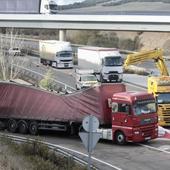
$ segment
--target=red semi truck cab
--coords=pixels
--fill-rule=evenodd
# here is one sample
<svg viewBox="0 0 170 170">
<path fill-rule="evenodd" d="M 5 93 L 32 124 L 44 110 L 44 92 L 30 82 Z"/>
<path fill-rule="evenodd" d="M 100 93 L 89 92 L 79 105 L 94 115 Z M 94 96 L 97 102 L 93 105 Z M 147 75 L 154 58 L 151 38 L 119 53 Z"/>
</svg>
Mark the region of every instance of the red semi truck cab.
<svg viewBox="0 0 170 170">
<path fill-rule="evenodd" d="M 158 136 L 158 119 L 155 100 L 152 94 L 149 94 L 145 92 L 120 92 L 122 93 L 117 93 L 113 94 L 112 98 L 109 103 L 109 107 L 111 108 L 112 120 L 112 136 L 113 140 L 117 142 L 118 144 L 122 144 L 126 142 L 139 142 L 146 141 L 157 138 Z"/>
</svg>

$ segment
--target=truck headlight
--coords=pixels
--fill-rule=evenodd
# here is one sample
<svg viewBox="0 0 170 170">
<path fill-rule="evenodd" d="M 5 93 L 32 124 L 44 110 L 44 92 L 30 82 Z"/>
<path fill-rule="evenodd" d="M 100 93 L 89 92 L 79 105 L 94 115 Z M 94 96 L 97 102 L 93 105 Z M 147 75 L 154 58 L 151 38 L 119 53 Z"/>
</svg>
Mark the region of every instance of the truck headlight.
<svg viewBox="0 0 170 170">
<path fill-rule="evenodd" d="M 163 117 L 161 116 L 159 116 L 158 119 L 158 121 L 164 121 Z"/>
<path fill-rule="evenodd" d="M 140 132 L 138 131 L 134 131 L 134 134 L 140 134 Z"/>
</svg>

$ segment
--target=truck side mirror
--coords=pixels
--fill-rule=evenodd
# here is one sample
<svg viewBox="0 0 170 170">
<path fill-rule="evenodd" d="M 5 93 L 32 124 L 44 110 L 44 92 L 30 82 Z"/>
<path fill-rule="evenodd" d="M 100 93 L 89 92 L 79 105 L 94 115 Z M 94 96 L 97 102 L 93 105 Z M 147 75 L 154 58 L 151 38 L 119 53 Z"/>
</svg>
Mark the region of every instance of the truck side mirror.
<svg viewBox="0 0 170 170">
<path fill-rule="evenodd" d="M 128 104 L 125 109 L 126 109 L 126 113 L 129 115 L 131 115 L 130 110 L 130 108 Z"/>
<path fill-rule="evenodd" d="M 113 101 L 111 105 L 112 105 L 111 109 L 112 107 L 112 113 L 114 113 L 118 112 L 118 103 L 114 102 Z"/>
<path fill-rule="evenodd" d="M 111 108 L 112 107 L 112 103 L 111 98 L 108 98 L 108 107 Z"/>
</svg>

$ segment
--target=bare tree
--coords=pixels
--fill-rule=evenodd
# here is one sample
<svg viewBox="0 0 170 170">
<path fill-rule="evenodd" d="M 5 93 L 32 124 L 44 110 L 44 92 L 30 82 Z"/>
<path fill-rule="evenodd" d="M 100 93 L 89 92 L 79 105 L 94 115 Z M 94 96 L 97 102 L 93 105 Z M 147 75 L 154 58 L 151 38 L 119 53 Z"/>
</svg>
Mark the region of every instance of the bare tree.
<svg viewBox="0 0 170 170">
<path fill-rule="evenodd" d="M 9 49 L 14 49 L 12 48 L 17 47 L 21 49 L 22 45 L 22 40 L 17 37 L 19 37 L 17 33 L 14 34 L 14 30 L 12 29 L 6 31 L 6 34 L 0 34 L 0 68 L 1 74 L 0 78 L 3 80 L 7 80 L 14 79 L 19 76 L 19 74 L 21 70 L 18 66 L 23 65 L 25 61 L 23 57 L 18 56 L 13 53 L 9 53 Z"/>
</svg>

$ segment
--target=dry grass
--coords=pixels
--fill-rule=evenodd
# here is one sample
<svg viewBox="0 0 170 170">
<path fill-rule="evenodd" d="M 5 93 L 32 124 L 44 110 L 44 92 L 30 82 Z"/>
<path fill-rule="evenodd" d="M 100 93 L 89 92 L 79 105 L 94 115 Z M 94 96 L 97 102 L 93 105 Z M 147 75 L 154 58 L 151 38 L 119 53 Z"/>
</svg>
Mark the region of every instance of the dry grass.
<svg viewBox="0 0 170 170">
<path fill-rule="evenodd" d="M 86 167 L 84 167 L 80 165 L 73 161 L 74 160 L 70 157 L 64 157 L 63 155 L 57 154 L 54 152 L 48 149 L 48 147 L 40 143 L 40 141 L 38 140 L 32 143 L 28 141 L 27 143 L 19 144 L 15 143 L 9 139 L 5 137 L 2 138 L 0 138 L 0 170 L 86 170 Z"/>
</svg>

